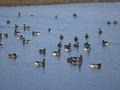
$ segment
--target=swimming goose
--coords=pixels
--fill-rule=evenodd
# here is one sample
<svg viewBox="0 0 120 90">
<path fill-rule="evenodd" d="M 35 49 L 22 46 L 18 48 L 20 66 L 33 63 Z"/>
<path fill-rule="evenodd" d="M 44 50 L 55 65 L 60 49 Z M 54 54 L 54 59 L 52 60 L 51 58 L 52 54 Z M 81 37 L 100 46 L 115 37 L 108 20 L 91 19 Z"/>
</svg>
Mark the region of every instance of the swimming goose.
<svg viewBox="0 0 120 90">
<path fill-rule="evenodd" d="M 45 66 L 45 59 L 42 60 L 44 61 L 35 61 L 35 65 L 38 66 Z"/>
<path fill-rule="evenodd" d="M 40 32 L 37 32 L 33 31 L 32 34 L 33 36 L 37 36 L 40 35 Z"/>
<path fill-rule="evenodd" d="M 46 53 L 46 49 L 44 48 L 45 49 L 41 49 L 40 48 L 39 53 L 45 55 Z"/>
<path fill-rule="evenodd" d="M 62 43 L 60 41 L 57 45 L 58 48 L 61 48 L 62 47 Z"/>
<path fill-rule="evenodd" d="M 99 63 L 95 64 L 90 64 L 90 67 L 96 69 L 94 68 L 99 69 L 101 68 L 101 64 Z"/>
<path fill-rule="evenodd" d="M 102 45 L 104 46 L 108 46 L 109 43 L 107 41 L 103 40 L 102 41 Z"/>
<path fill-rule="evenodd" d="M 70 52 L 71 50 L 71 43 L 67 44 L 69 45 L 64 45 L 64 48 L 66 52 Z"/>
<path fill-rule="evenodd" d="M 61 40 L 65 39 L 63 38 L 65 37 L 61 34 L 59 38 Z"/>
<path fill-rule="evenodd" d="M 6 33 L 4 34 L 0 33 L 0 39 L 4 38 L 8 38 L 8 34 Z"/>
<path fill-rule="evenodd" d="M 18 11 L 18 17 L 22 16 L 21 15 L 20 11 L 19 13 Z"/>
<path fill-rule="evenodd" d="M 83 44 L 85 45 L 83 46 L 89 46 L 91 45 L 87 42 Z"/>
<path fill-rule="evenodd" d="M 79 42 L 76 43 L 72 45 L 75 47 L 76 48 L 80 47 L 79 46 Z"/>
<path fill-rule="evenodd" d="M 74 38 L 75 43 L 76 42 L 78 41 L 78 37 L 76 35 Z"/>
<path fill-rule="evenodd" d="M 81 54 L 80 57 L 72 57 L 72 64 L 75 65 L 80 65 L 82 63 L 83 57 Z"/>
<path fill-rule="evenodd" d="M 31 40 L 25 39 L 23 40 L 23 44 L 27 44 L 31 43 Z"/>
<path fill-rule="evenodd" d="M 81 55 L 78 57 L 73 57 L 67 58 L 67 62 L 72 64 L 75 65 L 80 65 L 81 64 L 83 60 L 83 56 Z"/>
<path fill-rule="evenodd" d="M 91 49 L 90 46 L 85 46 L 84 49 L 86 52 L 90 52 Z"/>
<path fill-rule="evenodd" d="M 7 20 L 6 23 L 9 24 L 10 24 L 10 20 Z"/>
<path fill-rule="evenodd" d="M 19 27 L 16 23 L 14 28 L 16 29 L 14 30 L 18 30 L 20 27 L 20 25 Z"/>
<path fill-rule="evenodd" d="M 24 39 L 23 35 L 21 35 L 17 36 L 17 39 L 20 40 L 24 40 L 25 38 Z"/>
<path fill-rule="evenodd" d="M 61 54 L 60 49 L 57 50 L 59 51 L 53 51 L 52 54 L 54 56 L 60 56 Z"/>
<path fill-rule="evenodd" d="M 17 58 L 17 54 L 15 53 L 11 53 L 13 54 L 8 54 L 8 58 L 11 58 L 16 59 Z"/>
<path fill-rule="evenodd" d="M 107 21 L 107 25 L 110 25 L 112 23 L 109 21 Z"/>
<path fill-rule="evenodd" d="M 22 33 L 18 32 L 20 31 L 14 30 L 14 35 L 17 36 L 15 35 L 20 35 Z"/>
<path fill-rule="evenodd" d="M 48 30 L 49 33 L 53 31 L 50 27 Z"/>
<path fill-rule="evenodd" d="M 74 17 L 72 18 L 74 18 L 78 17 L 77 16 L 76 12 L 75 14 L 74 12 L 72 16 Z"/>
<path fill-rule="evenodd" d="M 0 42 L 0 48 L 4 47 L 3 46 Z"/>
<path fill-rule="evenodd" d="M 113 23 L 115 25 L 119 24 L 118 23 L 118 21 L 114 20 Z"/>
<path fill-rule="evenodd" d="M 56 14 L 54 17 L 55 20 L 59 18 L 58 17 Z"/>
<path fill-rule="evenodd" d="M 28 26 L 24 24 L 24 30 L 28 30 L 32 27 L 30 26 Z"/>
<path fill-rule="evenodd" d="M 100 27 L 99 29 L 99 33 L 98 31 L 99 35 L 101 35 L 103 33 Z"/>
<path fill-rule="evenodd" d="M 86 41 L 89 37 L 88 33 L 86 33 L 85 37 Z"/>
</svg>

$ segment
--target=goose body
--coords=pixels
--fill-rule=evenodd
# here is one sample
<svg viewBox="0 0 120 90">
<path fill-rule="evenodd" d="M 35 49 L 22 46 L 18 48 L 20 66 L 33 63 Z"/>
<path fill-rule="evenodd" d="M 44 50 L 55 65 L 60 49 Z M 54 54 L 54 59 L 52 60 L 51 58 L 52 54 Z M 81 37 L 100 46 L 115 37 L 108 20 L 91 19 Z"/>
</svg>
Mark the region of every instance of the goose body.
<svg viewBox="0 0 120 90">
<path fill-rule="evenodd" d="M 28 30 L 32 27 L 31 26 L 25 25 L 24 23 L 24 30 Z"/>
<path fill-rule="evenodd" d="M 89 37 L 88 33 L 86 33 L 85 37 L 86 41 Z"/>
<path fill-rule="evenodd" d="M 16 29 L 14 30 L 18 30 L 20 27 L 20 25 L 19 27 L 16 23 L 14 28 Z"/>
<path fill-rule="evenodd" d="M 90 64 L 90 67 L 93 68 L 99 68 L 100 69 L 101 68 L 101 64 L 99 63 L 97 64 Z"/>
<path fill-rule="evenodd" d="M 23 44 L 27 44 L 31 43 L 31 40 L 25 39 L 23 40 Z"/>
<path fill-rule="evenodd" d="M 0 34 L 0 39 L 4 38 L 8 38 L 8 34 L 6 32 L 5 34 L 1 33 Z"/>
<path fill-rule="evenodd" d="M 20 35 L 16 37 L 18 38 L 16 39 L 20 40 L 24 40 L 24 39 L 23 35 Z"/>
<path fill-rule="evenodd" d="M 0 48 L 4 47 L 3 46 L 0 42 Z"/>
<path fill-rule="evenodd" d="M 80 47 L 79 46 L 79 42 L 76 43 L 72 45 L 75 47 L 76 48 Z"/>
<path fill-rule="evenodd" d="M 91 50 L 90 46 L 85 46 L 84 49 L 85 51 L 89 52 Z"/>
<path fill-rule="evenodd" d="M 35 65 L 38 66 L 45 66 L 45 59 L 42 60 L 44 61 L 35 61 Z"/>
<path fill-rule="evenodd" d="M 44 54 L 45 56 L 46 52 L 46 49 L 44 48 L 45 49 L 40 49 L 39 52 L 40 54 Z"/>
<path fill-rule="evenodd" d="M 101 35 L 103 33 L 100 27 L 99 29 L 99 33 L 98 31 L 99 35 Z"/>
<path fill-rule="evenodd" d="M 53 51 L 52 54 L 54 56 L 60 56 L 61 54 L 60 49 L 57 50 L 59 51 Z"/>
<path fill-rule="evenodd" d="M 57 45 L 58 48 L 61 48 L 62 47 L 62 43 L 60 41 Z"/>
<path fill-rule="evenodd" d="M 48 30 L 49 33 L 53 31 L 50 27 Z"/>
<path fill-rule="evenodd" d="M 20 35 L 21 33 L 19 31 L 15 30 L 14 33 L 14 35 Z"/>
<path fill-rule="evenodd" d="M 68 62 L 74 65 L 81 65 L 81 64 L 83 60 L 83 56 L 81 54 L 80 57 L 73 57 L 67 58 L 67 62 Z"/>
<path fill-rule="evenodd" d="M 64 48 L 66 52 L 70 52 L 71 50 L 71 43 L 67 44 L 69 45 L 64 45 Z"/>
<path fill-rule="evenodd" d="M 8 58 L 13 58 L 13 59 L 17 58 L 17 54 L 15 53 L 11 54 L 8 54 Z"/>
<path fill-rule="evenodd" d="M 76 35 L 74 38 L 75 43 L 76 42 L 78 41 L 78 37 Z"/>
<path fill-rule="evenodd" d="M 62 35 L 60 35 L 59 39 L 62 40 L 64 39 L 64 36 Z"/>
<path fill-rule="evenodd" d="M 37 32 L 33 31 L 32 34 L 33 36 L 37 36 L 40 35 L 40 32 Z"/>
<path fill-rule="evenodd" d="M 107 41 L 103 40 L 102 41 L 102 45 L 104 46 L 108 46 L 109 44 Z"/>
<path fill-rule="evenodd" d="M 74 18 L 78 17 L 77 16 L 76 12 L 75 14 L 74 12 L 72 16 L 74 17 L 72 18 Z"/>
</svg>

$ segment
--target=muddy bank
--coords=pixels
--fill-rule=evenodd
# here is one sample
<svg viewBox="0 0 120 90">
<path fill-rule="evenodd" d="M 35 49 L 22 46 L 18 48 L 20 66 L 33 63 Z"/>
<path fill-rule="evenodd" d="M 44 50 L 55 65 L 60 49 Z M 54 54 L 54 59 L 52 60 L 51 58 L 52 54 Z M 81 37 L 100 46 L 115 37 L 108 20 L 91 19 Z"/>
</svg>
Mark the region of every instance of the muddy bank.
<svg viewBox="0 0 120 90">
<path fill-rule="evenodd" d="M 25 5 L 41 5 L 54 4 L 60 4 L 73 3 L 79 3 L 92 2 L 120 2 L 120 0 L 0 0 L 0 6 L 12 6 Z"/>
</svg>

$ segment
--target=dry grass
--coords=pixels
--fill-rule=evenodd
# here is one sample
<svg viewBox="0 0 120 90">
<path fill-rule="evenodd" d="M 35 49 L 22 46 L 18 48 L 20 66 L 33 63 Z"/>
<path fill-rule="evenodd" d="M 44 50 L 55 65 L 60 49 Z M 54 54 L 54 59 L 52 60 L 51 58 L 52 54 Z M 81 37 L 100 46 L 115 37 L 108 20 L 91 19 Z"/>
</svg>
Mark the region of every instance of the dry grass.
<svg viewBox="0 0 120 90">
<path fill-rule="evenodd" d="M 11 6 L 24 5 L 36 5 L 43 4 L 41 5 L 52 4 L 57 4 L 70 3 L 74 3 L 87 2 L 120 2 L 120 0 L 0 0 L 0 6 Z"/>
</svg>

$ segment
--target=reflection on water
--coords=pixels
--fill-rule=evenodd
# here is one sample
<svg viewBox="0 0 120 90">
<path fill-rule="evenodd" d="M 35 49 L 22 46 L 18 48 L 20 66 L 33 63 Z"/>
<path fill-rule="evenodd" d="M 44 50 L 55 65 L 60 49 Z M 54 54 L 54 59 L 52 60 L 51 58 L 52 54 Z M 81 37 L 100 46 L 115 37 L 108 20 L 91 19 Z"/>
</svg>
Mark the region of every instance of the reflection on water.
<svg viewBox="0 0 120 90">
<path fill-rule="evenodd" d="M 120 30 L 120 19 L 119 15 L 120 15 L 119 9 L 120 7 L 120 3 L 91 3 L 77 4 L 55 5 L 26 6 L 12 7 L 0 7 L 0 68 L 0 90 L 27 90 L 25 89 L 34 90 L 63 90 L 61 89 L 68 90 L 93 90 L 91 89 L 100 90 L 107 90 L 120 89 L 119 83 L 120 83 L 119 75 L 120 73 L 119 68 L 120 70 L 120 60 L 119 62 L 120 57 L 119 53 L 120 47 L 119 48 L 120 42 L 119 43 L 120 34 L 119 36 Z M 45 66 L 36 66 L 34 61 L 41 61 L 45 58 Z M 8 54 L 12 54 L 17 53 L 17 58 L 8 58 Z M 81 55 L 83 55 L 83 61 L 81 62 L 80 58 L 77 58 Z M 101 68 L 99 70 L 98 65 L 101 65 Z M 64 38 L 60 38 L 61 34 Z M 77 35 L 77 39 L 73 38 Z M 109 44 L 105 43 L 107 40 Z M 46 52 L 43 53 L 45 48 Z M 102 43 L 102 40 L 104 40 L 104 43 Z M 54 56 L 52 55 L 54 50 Z M 67 60 L 69 57 L 69 63 Z M 91 69 L 90 65 L 93 67 Z"/>
</svg>

